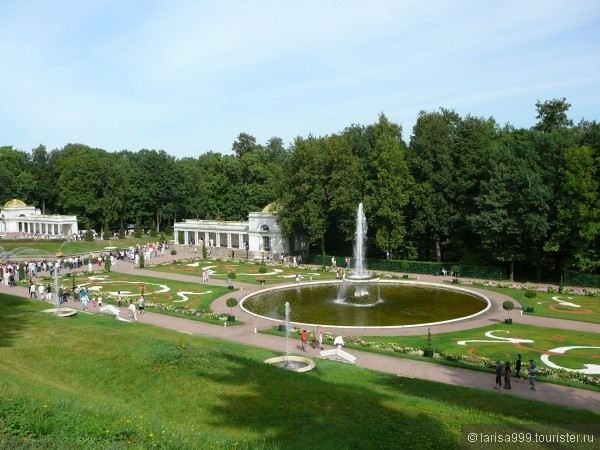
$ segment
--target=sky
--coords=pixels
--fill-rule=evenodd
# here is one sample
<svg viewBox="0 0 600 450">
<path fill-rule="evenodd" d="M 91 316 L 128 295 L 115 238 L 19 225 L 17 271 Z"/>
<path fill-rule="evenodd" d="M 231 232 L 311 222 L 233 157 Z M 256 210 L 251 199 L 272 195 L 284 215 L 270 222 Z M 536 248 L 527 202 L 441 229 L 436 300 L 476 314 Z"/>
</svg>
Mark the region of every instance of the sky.
<svg viewBox="0 0 600 450">
<path fill-rule="evenodd" d="M 402 138 L 408 143 L 419 112 L 448 108 L 463 116 L 492 117 L 501 125 L 529 128 L 536 123 L 536 102 L 564 98 L 572 105 L 567 115 L 576 123 L 583 119 L 600 121 L 600 5 L 597 0 L 541 1 L 431 0 L 255 1 L 131 0 L 0 0 L 0 144 L 28 152 L 42 144 L 50 151 L 74 142 L 109 151 L 152 149 L 162 150 L 178 158 L 195 157 L 210 150 L 228 155 L 239 133 L 249 133 L 260 145 L 277 136 L 288 146 L 298 136 L 324 136 L 337 133 L 354 124 L 366 126 L 376 122 L 381 112 L 403 128 Z"/>
</svg>

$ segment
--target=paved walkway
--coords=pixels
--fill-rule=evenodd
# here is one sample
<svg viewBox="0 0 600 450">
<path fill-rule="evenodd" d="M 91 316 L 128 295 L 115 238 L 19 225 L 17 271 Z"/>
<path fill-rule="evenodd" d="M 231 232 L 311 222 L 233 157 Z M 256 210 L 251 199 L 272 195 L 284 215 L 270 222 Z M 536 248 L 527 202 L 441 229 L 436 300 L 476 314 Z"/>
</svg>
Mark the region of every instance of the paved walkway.
<svg viewBox="0 0 600 450">
<path fill-rule="evenodd" d="M 262 329 L 274 327 L 278 322 L 260 318 L 243 311 L 239 306 L 234 309 L 236 319 L 243 321 L 244 325 L 230 326 L 219 326 L 156 313 L 146 312 L 138 321 L 188 333 L 202 335 L 283 352 L 285 348 L 285 338 L 259 333 Z M 418 378 L 443 383 L 470 387 L 489 391 L 494 389 L 495 374 L 445 366 L 432 363 L 387 356 L 352 349 L 348 352 L 357 358 L 356 364 L 361 367 L 405 377 Z M 480 327 L 503 322 L 506 313 L 500 306 L 508 297 L 485 290 L 485 295 L 491 300 L 492 306 L 487 312 L 473 319 L 454 323 L 427 327 L 415 327 L 379 330 L 375 329 L 337 328 L 323 330 L 342 335 L 427 335 L 427 328 L 431 328 L 432 334 Z M 600 392 L 596 392 L 537 382 L 535 391 L 530 391 L 528 380 L 519 383 L 513 379 L 511 391 L 503 391 L 503 395 L 511 395 L 583 409 L 600 410 Z M 520 315 L 520 304 L 512 313 L 515 321 L 546 327 L 583 330 L 600 333 L 600 325 L 547 318 L 530 315 Z M 134 267 L 129 263 L 119 262 L 113 271 L 123 273 L 199 283 L 199 277 L 180 274 L 160 273 Z M 225 304 L 226 298 L 233 297 L 239 299 L 261 288 L 257 285 L 234 283 L 237 289 L 216 300 L 211 306 L 215 312 L 231 312 Z M 298 345 L 292 345 L 291 352 L 313 358 L 319 358 L 319 351 L 309 347 L 307 352 L 303 352 Z M 27 288 L 9 288 L 2 286 L 1 292 L 28 297 Z M 420 276 L 420 281 L 439 283 L 448 277 Z M 208 284 L 225 285 L 223 280 L 210 280 Z M 169 254 L 152 262 L 163 262 L 171 259 Z M 80 308 L 81 304 L 70 302 L 67 306 Z M 122 316 L 127 316 L 124 308 Z"/>
</svg>

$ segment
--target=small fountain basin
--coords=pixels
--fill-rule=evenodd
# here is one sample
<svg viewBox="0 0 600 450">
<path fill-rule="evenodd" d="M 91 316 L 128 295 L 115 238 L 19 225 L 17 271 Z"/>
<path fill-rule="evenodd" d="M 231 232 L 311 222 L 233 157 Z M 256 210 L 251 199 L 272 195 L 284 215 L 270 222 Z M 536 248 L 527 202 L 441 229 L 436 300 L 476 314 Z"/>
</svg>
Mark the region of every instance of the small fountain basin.
<svg viewBox="0 0 600 450">
<path fill-rule="evenodd" d="M 309 358 L 298 356 L 292 355 L 287 356 L 282 356 L 274 357 L 264 361 L 264 363 L 278 367 L 288 370 L 296 372 L 306 372 L 311 370 L 316 366 L 313 360 Z"/>
<path fill-rule="evenodd" d="M 43 312 L 56 315 L 62 317 L 68 317 L 73 316 L 77 314 L 77 310 L 71 308 L 65 307 L 60 307 L 58 308 L 54 308 L 48 309 L 41 311 Z"/>
</svg>

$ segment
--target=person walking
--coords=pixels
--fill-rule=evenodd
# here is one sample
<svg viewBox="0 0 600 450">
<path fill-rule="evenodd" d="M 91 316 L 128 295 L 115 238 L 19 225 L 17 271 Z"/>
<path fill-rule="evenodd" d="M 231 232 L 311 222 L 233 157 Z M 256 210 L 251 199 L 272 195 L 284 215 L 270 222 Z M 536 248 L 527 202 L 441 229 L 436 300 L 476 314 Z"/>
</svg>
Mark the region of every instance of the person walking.
<svg viewBox="0 0 600 450">
<path fill-rule="evenodd" d="M 516 381 L 521 381 L 521 377 L 520 373 L 522 364 L 521 355 L 522 354 L 518 354 L 517 357 L 517 359 L 515 365 L 515 375 Z"/>
<path fill-rule="evenodd" d="M 83 311 L 87 311 L 88 309 L 88 305 L 89 299 L 87 290 L 84 288 L 82 288 L 80 292 L 80 299 L 83 309 Z"/>
<path fill-rule="evenodd" d="M 533 359 L 529 359 L 529 373 L 530 389 L 534 391 L 536 390 L 535 388 L 535 384 L 537 373 L 537 367 Z"/>
<path fill-rule="evenodd" d="M 495 389 L 502 390 L 503 390 L 502 385 L 503 365 L 502 363 L 499 359 L 496 363 L 495 372 L 496 377 L 495 380 L 496 386 L 495 384 Z"/>
<path fill-rule="evenodd" d="M 510 385 L 512 371 L 511 373 L 511 365 L 509 361 L 506 361 L 504 367 L 504 388 L 507 389 L 511 389 L 511 383 Z"/>
<path fill-rule="evenodd" d="M 323 334 L 322 330 L 320 326 L 317 327 L 316 335 L 316 339 L 317 343 L 321 350 L 323 350 L 324 349 L 322 344 L 323 340 Z"/>
<path fill-rule="evenodd" d="M 344 345 L 344 341 L 342 336 L 340 335 L 338 335 L 334 340 L 334 345 L 338 350 L 342 350 Z"/>
<path fill-rule="evenodd" d="M 132 321 L 137 321 L 136 309 L 135 304 L 131 298 L 129 301 L 128 311 L 129 309 L 129 316 Z"/>
<path fill-rule="evenodd" d="M 139 314 L 142 315 L 144 314 L 145 306 L 145 299 L 143 295 L 140 297 L 138 301 L 138 306 Z"/>
<path fill-rule="evenodd" d="M 302 350 L 306 352 L 306 347 L 308 339 L 307 331 L 304 329 L 303 329 L 300 334 Z"/>
</svg>

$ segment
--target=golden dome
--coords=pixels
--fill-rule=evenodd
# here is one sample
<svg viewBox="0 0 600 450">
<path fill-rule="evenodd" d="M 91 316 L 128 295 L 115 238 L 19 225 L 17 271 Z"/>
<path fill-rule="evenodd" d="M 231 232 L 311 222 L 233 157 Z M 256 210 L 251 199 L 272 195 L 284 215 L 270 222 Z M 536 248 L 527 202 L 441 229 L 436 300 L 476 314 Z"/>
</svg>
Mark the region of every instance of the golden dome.
<svg viewBox="0 0 600 450">
<path fill-rule="evenodd" d="M 20 208 L 27 207 L 27 205 L 22 201 L 17 199 L 13 199 L 9 201 L 4 205 L 4 208 Z"/>
</svg>

